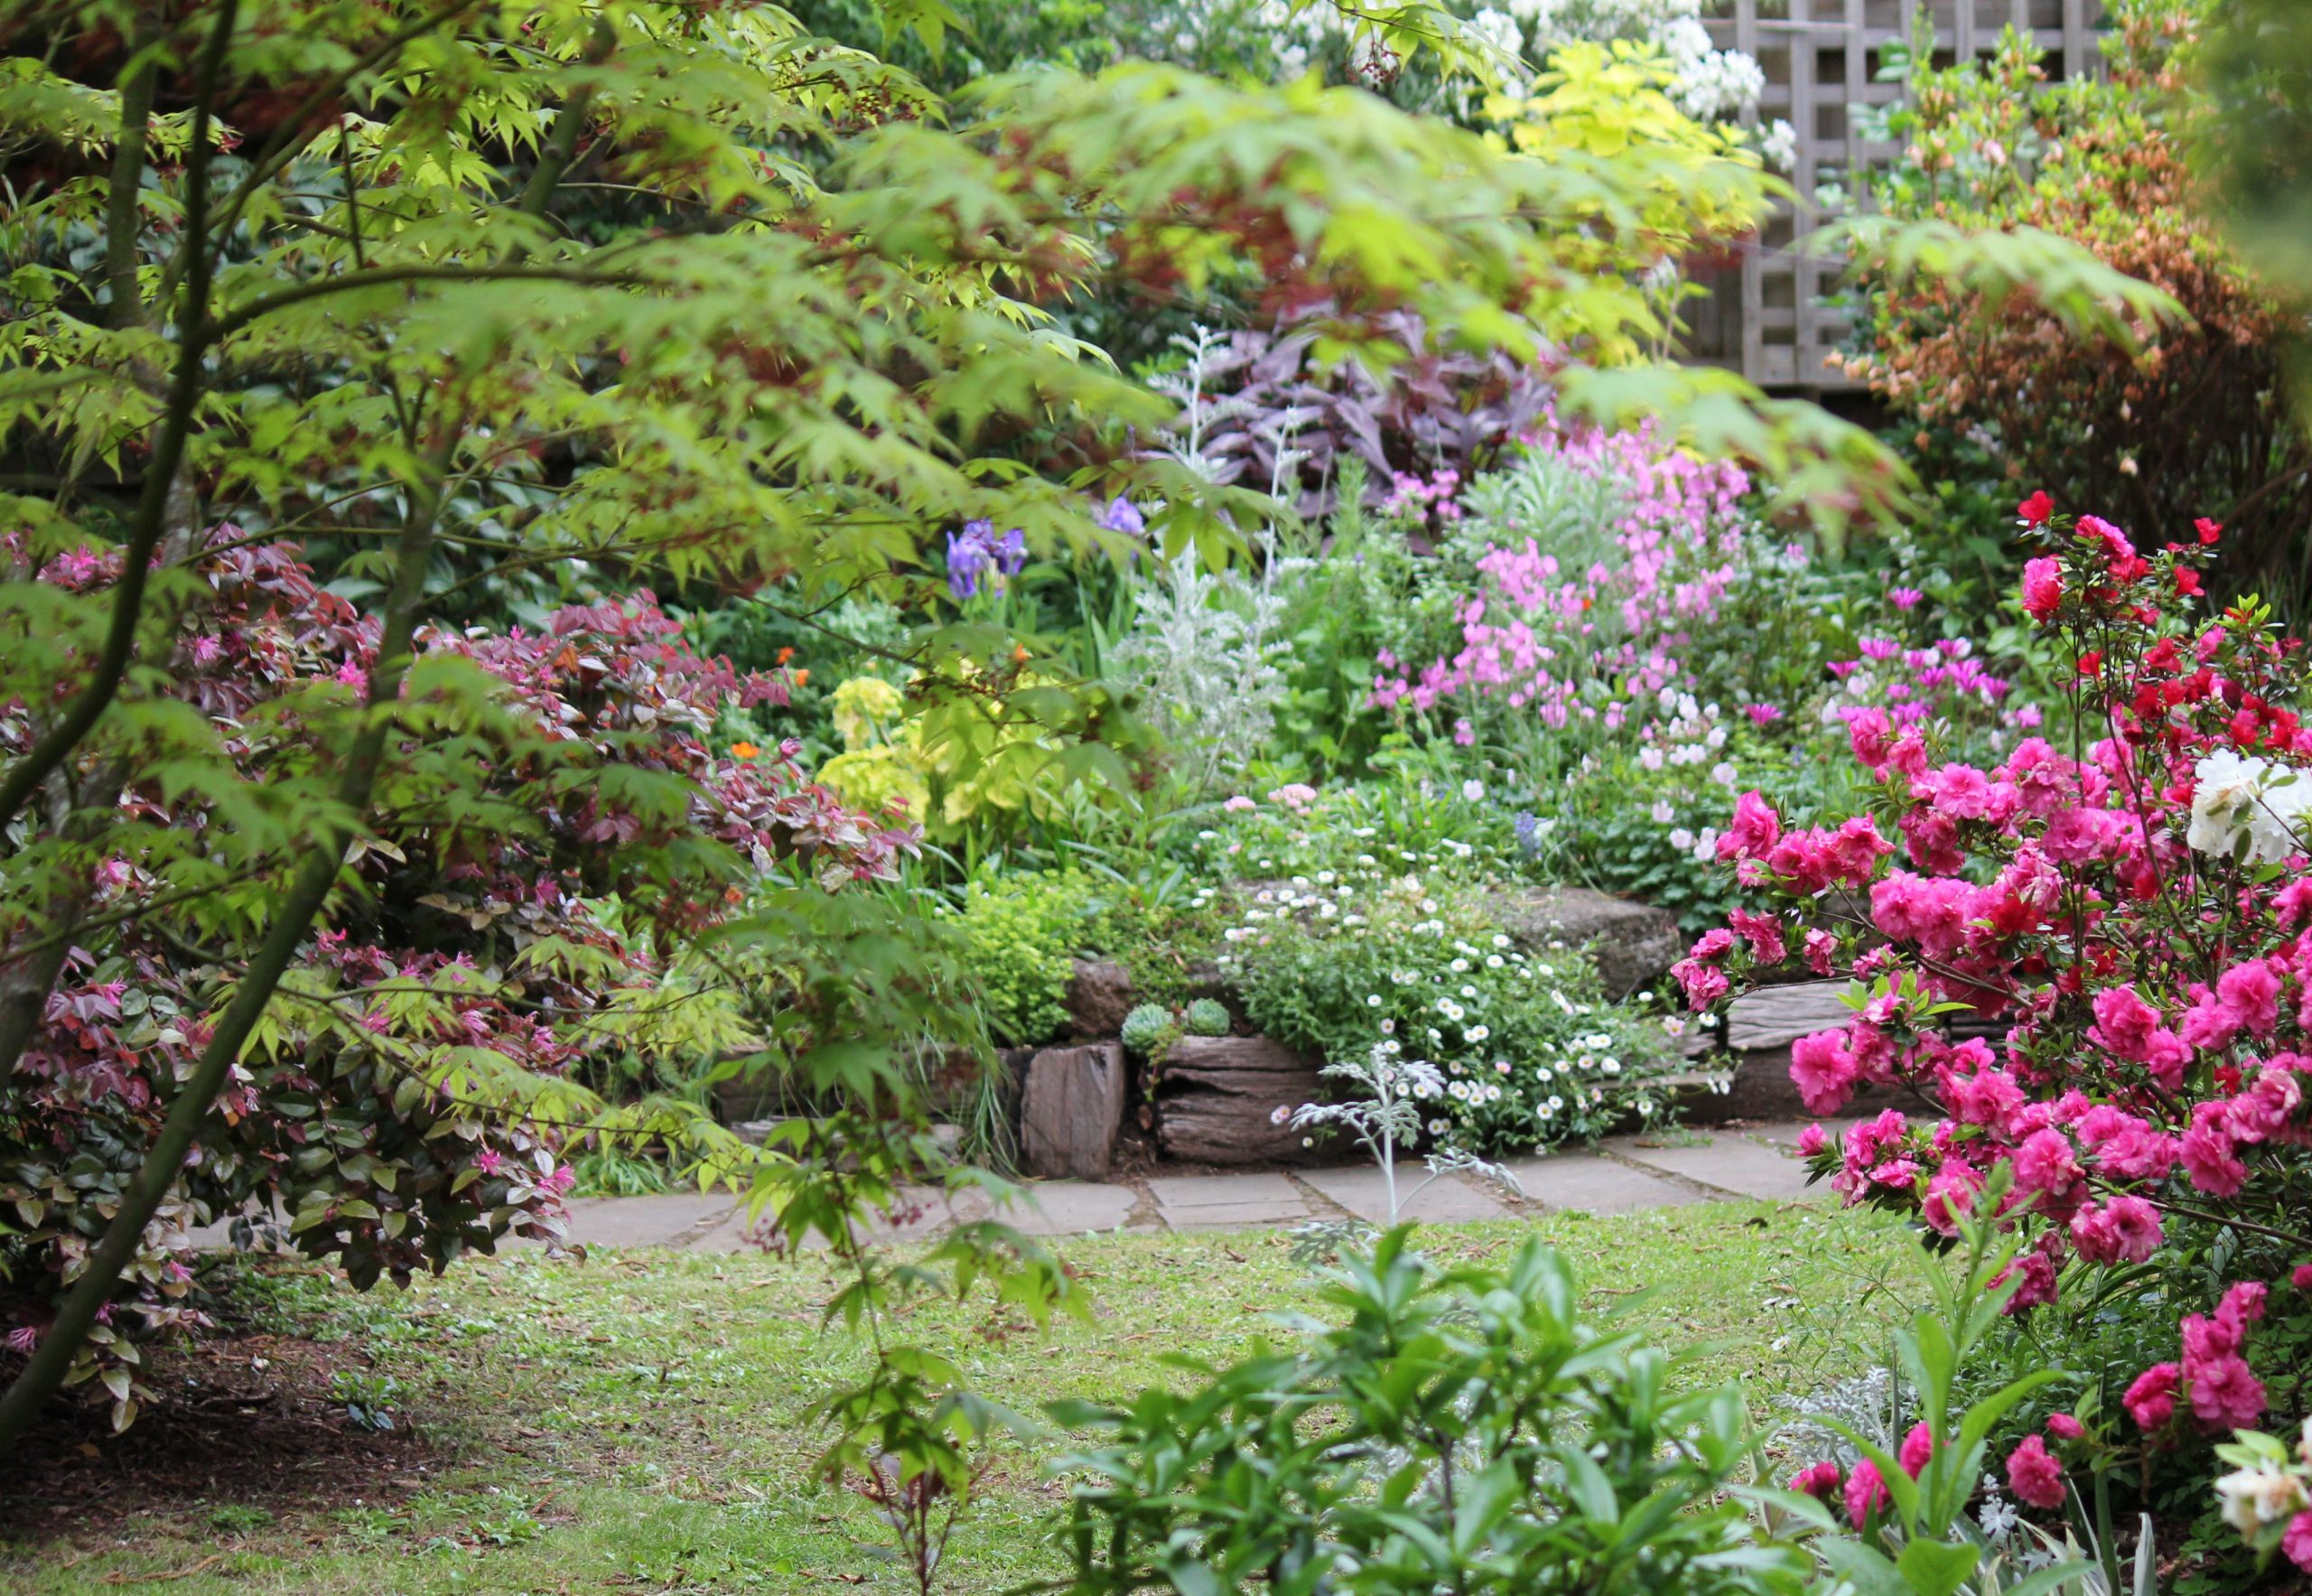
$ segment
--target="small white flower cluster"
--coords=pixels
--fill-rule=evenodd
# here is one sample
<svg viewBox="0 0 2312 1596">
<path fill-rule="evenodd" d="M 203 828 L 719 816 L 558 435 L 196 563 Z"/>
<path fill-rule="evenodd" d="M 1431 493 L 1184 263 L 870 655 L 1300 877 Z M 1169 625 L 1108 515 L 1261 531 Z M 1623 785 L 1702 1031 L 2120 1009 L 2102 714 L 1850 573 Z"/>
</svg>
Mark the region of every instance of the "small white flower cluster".
<svg viewBox="0 0 2312 1596">
<path fill-rule="evenodd" d="M 1750 54 L 1715 49 L 1702 18 L 1702 0 L 1506 0 L 1510 19 L 1528 29 L 1531 60 L 1543 61 L 1552 50 L 1578 40 L 1605 43 L 1618 40 L 1655 43 L 1673 70 L 1672 98 L 1684 114 L 1701 122 L 1737 121 L 1755 112 L 1766 85 L 1763 70 Z M 1478 25 L 1489 39 L 1495 25 L 1485 19 L 1498 13 L 1480 13 Z"/>
<path fill-rule="evenodd" d="M 1758 138 L 1758 150 L 1763 160 L 1775 170 L 1787 173 L 1794 169 L 1796 158 L 1797 134 L 1795 126 L 1785 118 L 1775 118 L 1765 129 Z"/>
</svg>

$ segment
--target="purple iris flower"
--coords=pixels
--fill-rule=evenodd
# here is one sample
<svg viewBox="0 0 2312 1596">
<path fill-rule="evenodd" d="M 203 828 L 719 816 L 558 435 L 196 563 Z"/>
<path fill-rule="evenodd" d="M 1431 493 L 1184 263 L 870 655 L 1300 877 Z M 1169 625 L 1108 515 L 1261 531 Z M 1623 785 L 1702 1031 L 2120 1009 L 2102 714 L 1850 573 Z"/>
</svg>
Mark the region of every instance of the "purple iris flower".
<svg viewBox="0 0 2312 1596">
<path fill-rule="evenodd" d="M 1003 575 L 1007 577 L 1018 574 L 1027 562 L 1028 553 L 1022 529 L 1012 528 L 993 547 L 993 556 Z"/>
<path fill-rule="evenodd" d="M 981 579 L 992 564 L 985 543 L 968 530 L 962 534 L 949 533 L 947 539 L 947 577 L 951 592 L 957 600 L 971 598 L 978 592 Z"/>
<path fill-rule="evenodd" d="M 1145 529 L 1144 515 L 1125 497 L 1119 494 L 1109 502 L 1097 523 L 1103 529 L 1134 536 L 1143 533 Z"/>
<path fill-rule="evenodd" d="M 960 532 L 948 534 L 946 556 L 948 585 L 958 601 L 976 596 L 984 582 L 992 591 L 1002 591 L 1007 579 L 1022 570 L 1029 555 L 1022 530 L 1014 528 L 999 540 L 994 535 L 992 521 L 981 518 L 966 523 Z"/>
</svg>

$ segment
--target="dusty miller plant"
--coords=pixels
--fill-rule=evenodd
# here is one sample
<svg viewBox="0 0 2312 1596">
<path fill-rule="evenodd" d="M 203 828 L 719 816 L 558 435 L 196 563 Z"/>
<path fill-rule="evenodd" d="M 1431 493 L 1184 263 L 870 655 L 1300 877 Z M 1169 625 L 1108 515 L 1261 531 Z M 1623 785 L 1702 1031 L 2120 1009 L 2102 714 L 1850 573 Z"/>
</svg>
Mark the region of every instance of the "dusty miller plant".
<svg viewBox="0 0 2312 1596">
<path fill-rule="evenodd" d="M 1235 481 L 1248 460 L 1241 452 L 1223 453 L 1224 444 L 1241 442 L 1237 430 L 1227 429 L 1226 424 L 1257 413 L 1258 406 L 1248 398 L 1217 393 L 1223 380 L 1240 369 L 1250 357 L 1236 350 L 1228 336 L 1199 323 L 1188 334 L 1175 334 L 1170 341 L 1188 355 L 1180 370 L 1151 377 L 1147 386 L 1179 403 L 1181 410 L 1167 429 L 1169 442 L 1158 453 L 1171 457 L 1207 481 L 1221 485 Z"/>
<path fill-rule="evenodd" d="M 1444 1074 L 1428 1061 L 1401 1059 L 1376 1045 L 1366 1060 L 1326 1064 L 1321 1074 L 1340 1078 L 1363 1093 L 1342 1102 L 1305 1104 L 1290 1113 L 1289 1123 L 1294 1130 L 1341 1125 L 1367 1151 L 1383 1175 L 1388 1210 L 1385 1229 L 1396 1227 L 1405 1208 L 1428 1186 L 1445 1175 L 1464 1171 L 1478 1174 L 1516 1195 L 1523 1190 L 1507 1168 L 1450 1143 L 1440 1145 L 1422 1160 L 1427 1175 L 1401 1194 L 1397 1184 L 1397 1149 L 1417 1143 L 1422 1129 L 1422 1100 L 1445 1096 Z M 1319 1224 L 1296 1230 L 1296 1254 L 1325 1255 L 1366 1237 L 1370 1227 Z"/>
<path fill-rule="evenodd" d="M 1177 772 L 1188 791 L 1202 796 L 1266 742 L 1287 687 L 1281 664 L 1290 647 L 1279 635 L 1284 604 L 1265 583 L 1255 586 L 1233 571 L 1208 572 L 1194 546 L 1169 560 L 1134 594 L 1135 630 L 1116 650 L 1117 669 L 1124 682 L 1142 694 L 1146 716 L 1168 737 L 1178 757 Z"/>
</svg>

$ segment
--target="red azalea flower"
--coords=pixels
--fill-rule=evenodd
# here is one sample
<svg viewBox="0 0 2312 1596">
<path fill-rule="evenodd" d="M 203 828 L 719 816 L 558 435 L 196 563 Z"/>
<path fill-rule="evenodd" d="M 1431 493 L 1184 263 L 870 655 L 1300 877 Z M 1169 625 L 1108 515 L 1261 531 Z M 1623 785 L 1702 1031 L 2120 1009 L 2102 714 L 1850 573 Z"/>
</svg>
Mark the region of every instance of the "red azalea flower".
<svg viewBox="0 0 2312 1596">
<path fill-rule="evenodd" d="M 2046 525 L 2051 518 L 2055 509 L 2054 499 L 2042 489 L 2036 491 L 2018 505 L 2017 513 L 2024 526 L 2035 527 Z"/>
</svg>

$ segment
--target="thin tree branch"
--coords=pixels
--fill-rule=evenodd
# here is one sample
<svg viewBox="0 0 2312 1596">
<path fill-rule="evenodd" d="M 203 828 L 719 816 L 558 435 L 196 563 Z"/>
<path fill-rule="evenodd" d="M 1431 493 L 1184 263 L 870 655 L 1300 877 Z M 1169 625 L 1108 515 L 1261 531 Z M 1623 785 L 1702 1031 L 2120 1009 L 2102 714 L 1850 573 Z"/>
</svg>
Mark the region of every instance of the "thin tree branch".
<svg viewBox="0 0 2312 1596">
<path fill-rule="evenodd" d="M 185 225 L 178 258 L 189 260 L 182 306 L 177 319 L 180 335 L 176 369 L 152 459 L 123 552 L 125 561 L 106 641 L 89 680 L 45 733 L 0 779 L 0 833 L 5 833 L 38 787 L 73 753 L 111 705 L 134 653 L 152 561 L 166 523 L 169 501 L 199 402 L 209 331 L 208 303 L 214 257 L 206 239 L 212 106 L 238 16 L 238 0 L 219 0 L 218 14 L 197 65 L 191 147 L 188 154 Z"/>
<path fill-rule="evenodd" d="M 248 302 L 218 318 L 211 326 L 211 340 L 220 342 L 261 318 L 294 305 L 334 294 L 376 286 L 429 281 L 474 282 L 518 280 L 557 281 L 584 285 L 647 286 L 652 279 L 628 273 L 597 273 L 564 267 L 510 265 L 493 266 L 413 266 L 376 268 L 312 280 Z"/>
<path fill-rule="evenodd" d="M 140 234 L 140 189 L 146 159 L 157 66 L 160 27 L 152 12 L 141 14 L 126 76 L 120 84 L 121 122 L 108 180 L 106 216 L 106 253 L 103 278 L 107 293 L 107 324 L 117 330 L 128 328 L 141 318 L 142 308 L 136 288 L 136 247 Z"/>
</svg>

